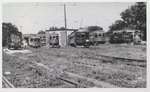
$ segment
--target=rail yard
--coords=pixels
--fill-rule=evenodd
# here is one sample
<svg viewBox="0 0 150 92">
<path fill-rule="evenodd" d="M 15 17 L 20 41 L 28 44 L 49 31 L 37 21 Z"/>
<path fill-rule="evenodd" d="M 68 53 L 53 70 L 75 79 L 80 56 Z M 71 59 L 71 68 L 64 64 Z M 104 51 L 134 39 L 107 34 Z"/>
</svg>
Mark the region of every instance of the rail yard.
<svg viewBox="0 0 150 92">
<path fill-rule="evenodd" d="M 147 11 L 146 13 L 148 3 L 146 2 L 113 2 L 109 3 L 103 2 L 88 3 L 72 2 L 44 2 L 32 2 L 28 3 L 24 2 L 16 3 L 7 3 L 3 4 L 3 8 L 2 37 L 2 87 L 5 88 L 147 88 L 147 39 Z"/>
<path fill-rule="evenodd" d="M 13 88 L 11 87 L 22 88 L 96 88 L 94 87 L 103 88 L 120 88 L 118 87 L 127 88 L 145 88 L 146 86 L 146 45 L 131 45 L 111 44 L 102 44 L 98 46 L 92 46 L 89 48 L 85 48 L 79 47 L 75 48 L 71 47 L 63 48 L 46 48 L 48 47 L 34 48 L 29 47 L 25 50 L 10 50 L 3 47 L 3 86 L 4 88 L 8 87 Z"/>
</svg>

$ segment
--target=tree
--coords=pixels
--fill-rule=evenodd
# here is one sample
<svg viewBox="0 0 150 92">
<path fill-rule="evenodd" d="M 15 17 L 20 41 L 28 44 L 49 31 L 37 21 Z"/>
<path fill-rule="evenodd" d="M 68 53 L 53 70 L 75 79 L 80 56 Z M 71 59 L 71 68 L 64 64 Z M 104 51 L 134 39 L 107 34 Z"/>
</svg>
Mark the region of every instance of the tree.
<svg viewBox="0 0 150 92">
<path fill-rule="evenodd" d="M 109 25 L 109 29 L 107 33 L 106 32 L 107 36 L 111 36 L 112 33 L 115 29 L 115 31 L 123 29 L 127 27 L 127 24 L 122 20 L 116 20 L 115 23 L 110 26 Z"/>
<path fill-rule="evenodd" d="M 127 27 L 127 25 L 124 21 L 120 20 L 116 20 L 118 21 L 114 21 L 116 22 L 110 26 L 109 27 L 110 31 L 119 30 L 123 29 L 123 28 Z"/>
<path fill-rule="evenodd" d="M 137 2 L 136 4 L 132 6 L 128 9 L 127 9 L 123 12 L 121 13 L 121 17 L 124 21 L 127 25 L 128 23 L 128 27 L 132 27 L 133 28 L 141 31 L 144 35 L 143 40 L 146 40 L 146 3 L 142 2 Z"/>
<path fill-rule="evenodd" d="M 39 34 L 45 34 L 45 31 L 40 30 L 38 33 Z"/>
<path fill-rule="evenodd" d="M 88 26 L 87 30 L 88 29 L 90 31 L 103 30 L 103 28 L 99 26 Z"/>
<path fill-rule="evenodd" d="M 8 41 L 10 38 L 10 34 L 13 34 L 11 33 L 15 34 L 19 34 L 21 37 L 22 33 L 20 32 L 19 32 L 17 27 L 11 23 L 2 23 L 2 45 L 5 46 L 7 45 Z"/>
<path fill-rule="evenodd" d="M 48 31 L 54 31 L 58 30 L 58 28 L 54 26 L 53 26 L 51 27 L 50 27 Z"/>
</svg>

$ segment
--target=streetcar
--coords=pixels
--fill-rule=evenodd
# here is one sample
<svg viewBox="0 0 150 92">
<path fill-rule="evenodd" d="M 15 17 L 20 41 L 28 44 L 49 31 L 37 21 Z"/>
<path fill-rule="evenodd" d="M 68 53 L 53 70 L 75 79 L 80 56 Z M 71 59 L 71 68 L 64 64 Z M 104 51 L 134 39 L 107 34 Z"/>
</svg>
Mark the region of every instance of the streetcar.
<svg viewBox="0 0 150 92">
<path fill-rule="evenodd" d="M 125 29 L 127 30 L 122 30 L 114 31 L 112 35 L 110 37 L 110 41 L 109 39 L 110 43 L 132 43 L 132 42 L 136 43 L 140 43 L 141 39 L 140 36 L 141 38 L 140 34 L 141 34 L 139 30 L 129 30 Z"/>
<path fill-rule="evenodd" d="M 53 48 L 59 48 L 60 47 L 59 42 L 59 34 L 54 32 L 52 33 L 50 33 L 49 36 L 49 46 Z"/>
<path fill-rule="evenodd" d="M 94 31 L 89 33 L 89 37 L 90 41 L 92 44 L 92 45 L 96 45 L 103 44 L 106 42 L 105 36 L 105 32 L 101 30 L 97 30 L 99 31 Z"/>
<path fill-rule="evenodd" d="M 30 37 L 29 40 L 29 46 L 35 48 L 41 47 L 40 37 L 32 36 L 34 37 Z"/>
<path fill-rule="evenodd" d="M 78 32 L 72 32 L 68 37 L 68 44 L 73 47 L 80 46 L 88 47 L 92 44 L 91 43 L 89 39 L 89 32 L 83 31 L 85 32 L 76 31 Z"/>
</svg>

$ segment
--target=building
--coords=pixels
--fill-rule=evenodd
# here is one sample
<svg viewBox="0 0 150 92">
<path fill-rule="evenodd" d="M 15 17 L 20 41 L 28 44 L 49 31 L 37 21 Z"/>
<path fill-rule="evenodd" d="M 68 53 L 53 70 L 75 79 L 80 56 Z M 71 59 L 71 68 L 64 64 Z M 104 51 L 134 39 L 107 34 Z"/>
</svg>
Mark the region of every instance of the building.
<svg viewBox="0 0 150 92">
<path fill-rule="evenodd" d="M 49 42 L 50 34 L 54 33 L 58 34 L 59 38 L 59 45 L 62 47 L 66 47 L 68 44 L 68 35 L 72 32 L 77 30 L 75 29 L 60 29 L 56 30 L 52 31 L 53 30 L 49 31 L 46 31 L 46 46 L 49 46 Z M 67 33 L 66 34 L 66 32 L 67 32 Z"/>
</svg>

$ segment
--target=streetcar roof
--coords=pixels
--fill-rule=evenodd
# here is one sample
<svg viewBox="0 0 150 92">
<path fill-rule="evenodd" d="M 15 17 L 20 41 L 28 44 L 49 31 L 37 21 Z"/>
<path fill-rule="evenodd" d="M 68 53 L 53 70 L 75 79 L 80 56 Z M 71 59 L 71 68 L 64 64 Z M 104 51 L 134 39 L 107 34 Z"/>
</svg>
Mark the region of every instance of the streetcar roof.
<svg viewBox="0 0 150 92">
<path fill-rule="evenodd" d="M 29 38 L 36 39 L 40 39 L 40 37 L 31 37 Z"/>
</svg>

